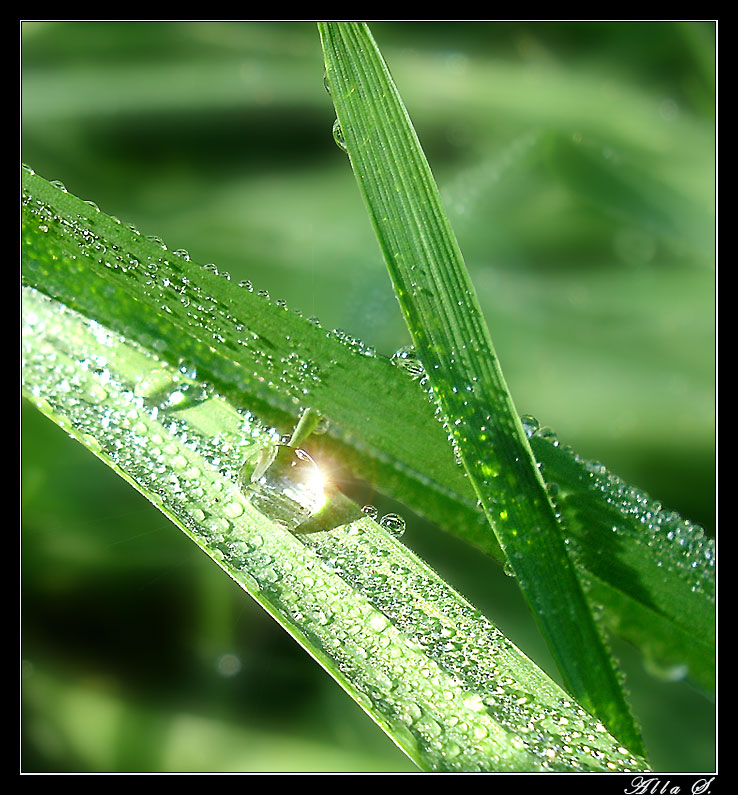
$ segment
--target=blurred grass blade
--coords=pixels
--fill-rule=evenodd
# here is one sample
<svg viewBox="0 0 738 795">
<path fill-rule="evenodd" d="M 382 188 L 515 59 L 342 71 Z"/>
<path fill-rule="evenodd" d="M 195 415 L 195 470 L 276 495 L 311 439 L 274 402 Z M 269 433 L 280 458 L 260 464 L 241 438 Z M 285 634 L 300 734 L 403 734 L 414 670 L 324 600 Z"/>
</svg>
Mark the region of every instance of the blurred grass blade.
<svg viewBox="0 0 738 795">
<path fill-rule="evenodd" d="M 262 504 L 248 499 L 239 486 L 240 469 L 280 438 L 248 412 L 240 411 L 194 376 L 163 362 L 153 353 L 30 287 L 23 287 L 23 390 L 28 399 L 152 501 L 234 580 L 266 609 L 332 676 L 422 769 L 458 771 L 634 770 L 646 767 L 541 672 L 486 619 L 408 550 L 389 530 L 326 486 L 328 506 L 311 517 L 323 529 L 308 536 L 294 534 Z M 341 513 L 344 521 L 326 523 Z"/>
<path fill-rule="evenodd" d="M 367 26 L 360 23 L 319 23 L 329 84 L 335 106 L 341 142 L 347 151 L 383 253 L 414 344 L 451 440 L 571 693 L 628 746 L 641 752 L 644 747 L 622 689 L 619 675 L 593 617 L 565 545 L 562 532 L 506 386 L 479 305 L 454 236 L 440 203 L 436 185 L 404 106 Z"/>
</svg>

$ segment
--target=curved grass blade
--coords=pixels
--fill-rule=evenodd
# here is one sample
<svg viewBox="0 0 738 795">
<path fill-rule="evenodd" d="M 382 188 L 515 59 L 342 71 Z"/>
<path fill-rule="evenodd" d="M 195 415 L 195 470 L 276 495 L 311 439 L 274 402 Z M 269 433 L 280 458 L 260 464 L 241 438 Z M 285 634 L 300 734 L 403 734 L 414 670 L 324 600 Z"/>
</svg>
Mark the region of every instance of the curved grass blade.
<svg viewBox="0 0 738 795">
<path fill-rule="evenodd" d="M 644 770 L 646 763 L 621 746 L 600 723 L 575 704 L 479 613 L 406 548 L 384 525 L 355 509 L 341 525 L 334 522 L 309 535 L 295 535 L 238 487 L 242 464 L 273 444 L 280 436 L 196 378 L 161 360 L 155 353 L 29 287 L 23 287 L 23 390 L 28 399 L 147 497 L 280 623 L 329 673 L 422 769 L 448 771 Z M 337 496 L 326 490 L 329 503 Z"/>
<path fill-rule="evenodd" d="M 452 443 L 571 693 L 627 745 L 642 752 L 642 739 L 631 714 L 614 663 L 597 626 L 565 546 L 563 533 L 508 391 L 458 245 L 440 203 L 438 191 L 405 108 L 367 26 L 360 23 L 319 23 L 331 95 L 336 109 L 341 144 L 348 153 L 417 352 Z"/>
</svg>

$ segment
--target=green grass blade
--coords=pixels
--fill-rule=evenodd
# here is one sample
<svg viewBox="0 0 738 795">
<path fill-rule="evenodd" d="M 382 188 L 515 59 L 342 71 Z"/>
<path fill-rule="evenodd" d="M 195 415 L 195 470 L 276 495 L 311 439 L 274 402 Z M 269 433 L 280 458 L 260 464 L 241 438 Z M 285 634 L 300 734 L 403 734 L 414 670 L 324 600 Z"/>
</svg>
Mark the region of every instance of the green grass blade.
<svg viewBox="0 0 738 795">
<path fill-rule="evenodd" d="M 604 606 L 604 619 L 610 628 L 641 649 L 647 666 L 670 677 L 685 677 L 707 694 L 715 693 L 716 589 L 715 576 L 716 544 L 701 528 L 609 472 L 601 463 L 584 460 L 553 437 L 550 429 L 540 428 L 531 437 L 530 442 L 558 509 L 566 518 L 571 548 L 593 604 Z"/>
<path fill-rule="evenodd" d="M 439 200 L 437 188 L 402 101 L 366 25 L 355 23 L 320 23 L 327 77 L 336 110 L 342 145 L 348 153 L 413 340 L 450 438 L 571 692 L 628 746 L 642 750 L 642 741 L 629 710 L 613 660 L 598 629 L 565 546 L 563 534 L 510 397 L 460 251 Z"/>
<path fill-rule="evenodd" d="M 28 286 L 23 288 L 23 390 L 27 398 L 147 497 L 280 623 L 333 677 L 422 769 L 450 771 L 491 770 L 637 770 L 646 766 L 606 732 L 605 727 L 576 705 L 478 612 L 397 540 L 387 520 L 377 521 L 329 490 L 328 512 L 318 511 L 312 518 L 323 529 L 310 535 L 296 535 L 242 492 L 238 482 L 242 464 L 275 442 L 277 435 L 198 380 L 163 362 L 157 355 Z M 319 518 L 344 515 L 340 524 Z"/>
</svg>

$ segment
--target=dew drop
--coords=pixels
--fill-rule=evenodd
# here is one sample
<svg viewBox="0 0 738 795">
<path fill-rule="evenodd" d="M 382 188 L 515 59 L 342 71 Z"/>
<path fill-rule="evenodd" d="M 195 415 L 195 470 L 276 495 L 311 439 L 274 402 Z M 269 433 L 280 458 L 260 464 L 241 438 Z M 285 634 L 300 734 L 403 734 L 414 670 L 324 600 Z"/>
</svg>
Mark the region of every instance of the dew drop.
<svg viewBox="0 0 738 795">
<path fill-rule="evenodd" d="M 293 530 L 320 510 L 325 503 L 324 483 L 318 466 L 306 451 L 283 444 L 263 450 L 256 460 L 247 461 L 241 471 L 240 480 L 244 493 L 257 510 L 275 522 Z"/>
<path fill-rule="evenodd" d="M 683 664 L 671 664 L 662 662 L 655 656 L 647 652 L 643 658 L 643 664 L 646 671 L 657 679 L 668 682 L 674 682 L 684 680 L 689 672 L 688 667 Z"/>
<path fill-rule="evenodd" d="M 425 375 L 425 369 L 420 359 L 413 346 L 403 346 L 393 353 L 390 359 L 391 363 L 403 370 L 414 380 L 422 379 Z"/>
<path fill-rule="evenodd" d="M 523 429 L 527 437 L 531 438 L 536 432 L 541 427 L 537 419 L 531 415 L 523 415 L 520 417 Z"/>
<path fill-rule="evenodd" d="M 167 390 L 157 395 L 154 401 L 160 410 L 165 411 L 180 411 L 191 408 L 202 403 L 210 398 L 213 390 L 208 386 L 203 384 L 182 382 L 176 384 L 171 390 Z"/>
<path fill-rule="evenodd" d="M 547 426 L 545 426 L 537 429 L 533 434 L 538 438 L 542 438 L 548 441 L 555 447 L 559 447 L 559 441 L 555 432 L 553 429 Z"/>
<path fill-rule="evenodd" d="M 372 505 L 366 505 L 362 507 L 362 512 L 372 520 L 375 521 L 377 517 L 378 513 L 376 508 Z"/>
<path fill-rule="evenodd" d="M 395 513 L 391 513 L 382 517 L 379 524 L 390 534 L 397 538 L 401 537 L 404 533 L 406 528 L 405 520 L 399 515 Z"/>
<path fill-rule="evenodd" d="M 312 435 L 322 435 L 328 432 L 330 428 L 330 421 L 326 416 L 321 416 L 316 426 L 312 431 Z"/>
<path fill-rule="evenodd" d="M 108 395 L 107 390 L 100 384 L 92 383 L 86 390 L 83 395 L 83 399 L 90 403 L 97 404 L 103 403 L 106 399 Z"/>
<path fill-rule="evenodd" d="M 333 134 L 334 141 L 342 151 L 347 152 L 347 149 L 342 129 L 340 123 L 337 118 L 334 122 L 332 130 Z"/>
<path fill-rule="evenodd" d="M 181 454 L 177 454 L 170 460 L 170 464 L 172 468 L 176 471 L 181 471 L 185 470 L 188 464 L 187 458 Z"/>
<path fill-rule="evenodd" d="M 226 504 L 223 509 L 223 513 L 228 517 L 232 519 L 242 515 L 244 510 L 243 505 L 239 502 L 235 500 Z"/>
</svg>

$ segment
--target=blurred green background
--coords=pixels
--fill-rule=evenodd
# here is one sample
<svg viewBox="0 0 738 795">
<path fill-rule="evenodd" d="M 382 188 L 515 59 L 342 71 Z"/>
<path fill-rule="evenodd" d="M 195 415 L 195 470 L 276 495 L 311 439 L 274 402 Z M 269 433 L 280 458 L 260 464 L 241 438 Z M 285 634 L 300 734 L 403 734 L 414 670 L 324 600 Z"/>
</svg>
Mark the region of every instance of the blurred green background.
<svg viewBox="0 0 738 795">
<path fill-rule="evenodd" d="M 715 519 L 715 29 L 713 23 L 384 23 L 371 24 L 425 148 L 478 292 L 517 409 L 553 427 L 564 441 L 714 533 Z M 204 264 L 210 262 L 307 314 L 365 340 L 387 356 L 409 340 L 347 160 L 332 140 L 333 108 L 325 89 L 319 38 L 314 23 L 26 22 L 22 24 L 22 159 L 47 179 L 61 180 L 69 191 Z M 27 771 L 413 771 L 414 767 L 309 657 L 155 509 L 49 421 L 24 406 L 22 414 L 22 590 L 23 768 Z M 647 671 L 634 650 L 615 642 L 655 766 L 663 771 L 714 769 L 714 706 L 685 685 Z M 492 618 L 523 650 L 556 676 L 513 582 L 472 550 L 394 504 L 408 518 L 407 542 Z M 379 508 L 391 506 L 365 485 L 365 493 Z"/>
</svg>

